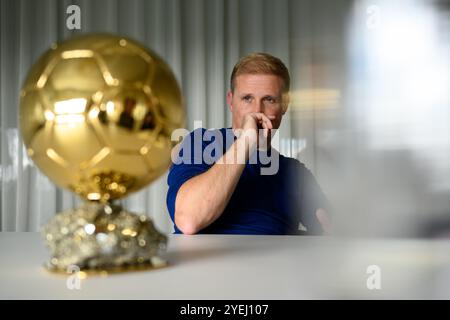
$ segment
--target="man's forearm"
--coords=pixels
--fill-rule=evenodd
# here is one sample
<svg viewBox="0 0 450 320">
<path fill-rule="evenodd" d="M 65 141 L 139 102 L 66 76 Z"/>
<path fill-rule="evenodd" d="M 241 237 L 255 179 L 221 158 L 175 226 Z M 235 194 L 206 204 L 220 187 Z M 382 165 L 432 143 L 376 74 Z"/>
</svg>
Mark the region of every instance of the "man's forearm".
<svg viewBox="0 0 450 320">
<path fill-rule="evenodd" d="M 249 154 L 254 148 L 254 144 L 244 137 L 237 139 L 225 154 L 207 171 L 186 181 L 180 188 L 177 194 L 175 206 L 175 223 L 180 230 L 186 234 L 193 234 L 213 223 L 222 213 L 227 205 L 243 171 Z"/>
</svg>

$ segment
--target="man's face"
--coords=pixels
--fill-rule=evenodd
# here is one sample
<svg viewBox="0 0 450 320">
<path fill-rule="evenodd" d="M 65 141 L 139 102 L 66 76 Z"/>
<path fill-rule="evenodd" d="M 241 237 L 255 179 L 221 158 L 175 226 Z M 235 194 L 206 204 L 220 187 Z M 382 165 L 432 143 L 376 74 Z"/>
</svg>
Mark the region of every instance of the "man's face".
<svg viewBox="0 0 450 320">
<path fill-rule="evenodd" d="M 287 98 L 285 93 L 283 102 L 283 82 L 282 78 L 276 75 L 258 74 L 240 74 L 235 79 L 235 85 L 234 92 L 228 92 L 227 97 L 228 104 L 232 113 L 232 124 L 234 129 L 242 128 L 243 120 L 246 114 L 251 113 L 264 113 L 267 117 L 273 116 L 272 124 L 274 129 L 278 129 L 280 125 L 282 117 L 287 108 Z"/>
</svg>

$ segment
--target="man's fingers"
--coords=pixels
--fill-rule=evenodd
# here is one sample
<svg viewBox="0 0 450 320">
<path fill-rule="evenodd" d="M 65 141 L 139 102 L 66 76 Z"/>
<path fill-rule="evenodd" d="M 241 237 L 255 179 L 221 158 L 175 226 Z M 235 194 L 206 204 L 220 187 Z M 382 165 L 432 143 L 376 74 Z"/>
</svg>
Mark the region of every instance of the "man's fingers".
<svg viewBox="0 0 450 320">
<path fill-rule="evenodd" d="M 269 135 L 269 133 L 273 126 L 272 125 L 270 121 L 261 120 L 261 122 L 260 123 L 263 130 L 263 135 L 266 139 Z"/>
<path fill-rule="evenodd" d="M 273 128 L 271 120 L 264 114 L 260 113 L 256 113 L 255 115 L 256 115 L 258 119 L 262 121 L 262 123 L 263 123 L 267 124 L 267 128 L 270 129 L 272 129 Z"/>
<path fill-rule="evenodd" d="M 269 116 L 269 117 L 262 113 L 254 113 L 247 115 L 251 117 L 252 117 L 255 122 L 257 131 L 262 128 L 263 130 L 263 136 L 267 138 L 269 135 L 271 129 L 273 129 L 273 125 L 271 120 L 268 118 L 276 118 L 273 116 Z"/>
</svg>

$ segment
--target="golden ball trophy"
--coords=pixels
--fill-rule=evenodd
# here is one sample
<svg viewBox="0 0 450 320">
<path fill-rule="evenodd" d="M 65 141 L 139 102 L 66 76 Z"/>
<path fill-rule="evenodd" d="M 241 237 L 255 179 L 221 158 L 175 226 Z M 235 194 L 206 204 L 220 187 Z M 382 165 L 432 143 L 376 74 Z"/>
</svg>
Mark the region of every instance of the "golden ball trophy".
<svg viewBox="0 0 450 320">
<path fill-rule="evenodd" d="M 46 224 L 42 231 L 52 256 L 46 267 L 51 271 L 64 272 L 73 265 L 84 271 L 119 271 L 161 266 L 165 263 L 158 255 L 161 249 L 166 247 L 167 237 L 157 231 L 148 217 L 128 212 L 114 201 L 146 186 L 164 173 L 171 163 L 172 131 L 183 126 L 185 116 L 180 89 L 174 76 L 167 64 L 153 52 L 131 39 L 108 34 L 85 34 L 54 45 L 31 67 L 21 91 L 20 110 L 20 128 L 27 152 L 39 169 L 45 173 L 56 185 L 71 190 L 87 202 L 82 207 L 59 213 Z"/>
</svg>

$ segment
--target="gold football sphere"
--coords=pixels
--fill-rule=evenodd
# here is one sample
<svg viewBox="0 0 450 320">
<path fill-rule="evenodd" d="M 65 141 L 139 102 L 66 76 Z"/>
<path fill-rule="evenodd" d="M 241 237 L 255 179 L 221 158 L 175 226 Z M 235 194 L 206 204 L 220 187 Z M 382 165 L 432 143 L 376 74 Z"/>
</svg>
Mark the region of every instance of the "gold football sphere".
<svg viewBox="0 0 450 320">
<path fill-rule="evenodd" d="M 108 34 L 86 34 L 52 46 L 32 67 L 22 88 L 20 104 L 20 127 L 28 154 L 42 171 L 59 186 L 70 189 L 87 200 L 106 202 L 119 198 L 144 187 L 165 172 L 170 164 L 170 154 L 173 143 L 170 136 L 174 129 L 183 127 L 185 116 L 180 89 L 174 76 L 167 64 L 154 53 L 133 40 Z"/>
</svg>

